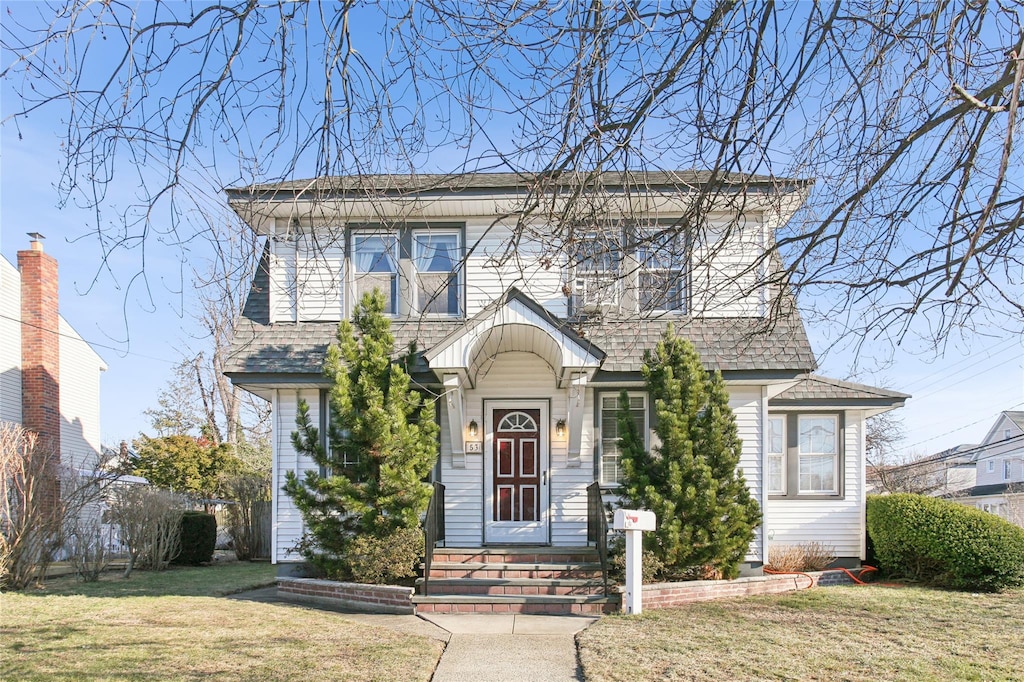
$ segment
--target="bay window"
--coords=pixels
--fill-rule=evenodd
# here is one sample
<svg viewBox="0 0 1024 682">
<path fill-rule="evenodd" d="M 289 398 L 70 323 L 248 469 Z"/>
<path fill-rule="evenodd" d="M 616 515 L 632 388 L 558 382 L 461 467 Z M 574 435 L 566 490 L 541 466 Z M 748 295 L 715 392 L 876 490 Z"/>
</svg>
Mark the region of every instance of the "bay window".
<svg viewBox="0 0 1024 682">
<path fill-rule="evenodd" d="M 844 496 L 844 421 L 842 413 L 768 414 L 766 426 L 765 478 L 766 494 L 778 498 L 834 498 Z"/>
</svg>

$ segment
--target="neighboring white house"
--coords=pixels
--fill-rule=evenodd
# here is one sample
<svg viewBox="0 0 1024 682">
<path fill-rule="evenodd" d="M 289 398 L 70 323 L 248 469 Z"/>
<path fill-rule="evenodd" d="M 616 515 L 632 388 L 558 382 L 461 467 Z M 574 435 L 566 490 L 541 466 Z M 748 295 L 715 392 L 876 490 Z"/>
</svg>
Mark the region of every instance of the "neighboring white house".
<svg viewBox="0 0 1024 682">
<path fill-rule="evenodd" d="M 1024 411 L 1003 411 L 999 416 L 978 447 L 976 485 L 970 489 L 968 496 L 959 498 L 961 502 L 999 515 L 1024 527 Z"/>
<path fill-rule="evenodd" d="M 57 261 L 44 252 L 39 238 L 33 238 L 31 249 L 19 252 L 22 270 L 0 256 L 0 421 L 18 423 L 38 433 L 53 446 L 59 447 L 64 465 L 90 471 L 98 465 L 100 451 L 100 375 L 108 366 L 58 311 Z"/>
<path fill-rule="evenodd" d="M 615 415 L 620 390 L 629 390 L 635 418 L 650 442 L 652 408 L 639 374 L 644 350 L 653 348 L 669 324 L 695 345 L 707 367 L 723 372 L 743 443 L 741 469 L 765 516 L 748 552 L 745 571 L 758 573 L 772 545 L 818 541 L 834 547 L 841 564 L 857 564 L 865 557 L 865 419 L 903 405 L 905 394 L 813 375 L 817 362 L 790 296 L 773 287 L 764 248 L 805 199 L 807 183 L 763 177 L 728 177 L 690 232 L 669 227 L 689 212 L 693 197 L 706 188 L 707 174 L 689 172 L 602 176 L 604 199 L 600 214 L 565 241 L 566 225 L 551 229 L 558 212 L 536 212 L 518 232 L 522 238 L 510 249 L 510 235 L 526 204 L 538 198 L 529 178 L 511 174 L 335 178 L 227 190 L 229 204 L 267 243 L 235 336 L 227 373 L 234 383 L 268 400 L 273 406 L 273 560 L 284 575 L 301 560 L 294 548 L 303 533 L 303 518 L 280 489 L 286 473 L 315 467 L 290 445 L 299 398 L 309 402 L 312 422 L 323 419 L 326 397 L 321 362 L 338 326 L 362 292 L 379 287 L 386 295 L 398 352 L 415 340 L 420 356 L 412 378 L 435 397 L 441 430 L 439 463 L 433 477 L 445 485 L 446 546 L 529 545 L 576 547 L 587 545 L 587 486 L 597 480 L 612 500 L 620 477 Z M 559 189 L 579 190 L 570 176 Z"/>
</svg>

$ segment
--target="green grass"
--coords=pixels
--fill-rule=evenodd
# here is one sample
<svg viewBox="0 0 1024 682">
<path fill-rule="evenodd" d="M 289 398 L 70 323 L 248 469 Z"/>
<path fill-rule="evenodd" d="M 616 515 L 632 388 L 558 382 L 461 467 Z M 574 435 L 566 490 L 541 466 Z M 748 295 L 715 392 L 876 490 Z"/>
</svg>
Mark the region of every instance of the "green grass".
<svg viewBox="0 0 1024 682">
<path fill-rule="evenodd" d="M 1021 680 L 1024 662 L 1021 634 L 1024 630 L 1024 590 L 995 594 L 977 594 L 908 587 L 869 586 L 824 588 L 782 596 L 750 598 L 693 605 L 676 609 L 646 611 L 642 616 L 609 616 L 579 635 L 580 659 L 587 680 L 944 680 Z"/>
<path fill-rule="evenodd" d="M 362 680 L 429 680 L 441 652 L 442 643 L 351 622 L 339 614 L 297 607 L 226 599 L 223 595 L 272 583 L 273 566 L 238 563 L 211 567 L 172 569 L 163 573 L 137 572 L 127 581 L 109 574 L 99 583 L 85 584 L 69 579 L 52 580 L 44 589 L 0 595 L 0 680 L 298 680 L 321 679 Z"/>
</svg>

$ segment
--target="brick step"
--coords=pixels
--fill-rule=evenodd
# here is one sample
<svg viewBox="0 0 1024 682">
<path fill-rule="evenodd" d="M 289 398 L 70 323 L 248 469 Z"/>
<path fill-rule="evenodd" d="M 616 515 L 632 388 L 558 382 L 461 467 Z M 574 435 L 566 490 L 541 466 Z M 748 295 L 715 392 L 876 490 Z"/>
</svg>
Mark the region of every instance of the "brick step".
<svg viewBox="0 0 1024 682">
<path fill-rule="evenodd" d="M 431 596 L 448 595 L 515 595 L 522 596 L 545 595 L 604 595 L 604 586 L 602 580 L 558 579 L 505 579 L 443 578 L 432 578 L 429 582 L 429 589 Z M 417 591 L 421 592 L 422 578 L 417 580 Z"/>
<path fill-rule="evenodd" d="M 469 578 L 492 579 L 517 579 L 521 578 L 540 579 L 566 579 L 593 580 L 601 577 L 601 568 L 599 563 L 507 563 L 485 562 L 441 562 L 435 561 L 431 563 L 430 578 Z"/>
<path fill-rule="evenodd" d="M 440 595 L 420 596 L 413 596 L 412 601 L 417 613 L 519 613 L 526 614 L 597 615 L 605 613 L 616 613 L 619 609 L 619 596 L 572 595 L 515 596 L 511 595 Z"/>
<path fill-rule="evenodd" d="M 590 563 L 597 561 L 598 556 L 595 549 L 584 547 L 503 547 L 499 548 L 436 548 L 433 554 L 434 561 L 454 563 Z"/>
</svg>

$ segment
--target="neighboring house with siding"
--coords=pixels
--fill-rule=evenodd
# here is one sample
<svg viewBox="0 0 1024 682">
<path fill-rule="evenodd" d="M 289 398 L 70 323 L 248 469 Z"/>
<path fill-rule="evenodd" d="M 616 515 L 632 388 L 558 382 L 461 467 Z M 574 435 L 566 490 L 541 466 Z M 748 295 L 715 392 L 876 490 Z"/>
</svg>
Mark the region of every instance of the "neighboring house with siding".
<svg viewBox="0 0 1024 682">
<path fill-rule="evenodd" d="M 977 449 L 977 466 L 976 485 L 968 491 L 968 496 L 957 498 L 963 503 L 999 515 L 1024 527 L 1024 411 L 1003 411 L 997 418 Z"/>
<path fill-rule="evenodd" d="M 806 199 L 806 182 L 730 176 L 699 217 L 699 227 L 679 237 L 673 225 L 688 213 L 693 196 L 708 189 L 706 173 L 650 173 L 641 178 L 602 174 L 605 201 L 599 217 L 575 229 L 572 242 L 539 216 L 529 219 L 514 250 L 508 248 L 517 216 L 536 195 L 528 178 L 511 174 L 335 178 L 227 190 L 229 204 L 267 243 L 234 339 L 227 375 L 239 386 L 268 400 L 273 406 L 273 559 L 283 576 L 296 569 L 304 521 L 290 499 L 280 492 L 287 471 L 302 472 L 316 465 L 290 445 L 299 399 L 308 401 L 312 422 L 325 419 L 327 385 L 320 371 L 326 348 L 362 293 L 377 288 L 385 292 L 398 354 L 415 341 L 419 354 L 412 373 L 416 384 L 435 399 L 441 453 L 433 478 L 445 485 L 446 547 L 510 546 L 582 547 L 587 544 L 587 486 L 597 480 L 612 501 L 621 476 L 615 420 L 619 393 L 627 389 L 635 418 L 652 446 L 652 409 L 640 372 L 644 350 L 652 349 L 669 324 L 694 343 L 706 367 L 723 372 L 743 444 L 740 466 L 765 519 L 747 553 L 744 572 L 759 573 L 771 545 L 815 541 L 834 546 L 841 564 L 858 564 L 865 556 L 865 419 L 904 404 L 905 394 L 814 375 L 816 360 L 790 295 L 769 284 L 774 275 L 764 247 Z M 574 191 L 570 178 L 559 189 Z"/>
<path fill-rule="evenodd" d="M 96 468 L 100 453 L 100 377 L 107 365 L 58 311 L 58 265 L 54 258 L 44 252 L 40 236 L 35 235 L 28 250 L 18 251 L 18 268 L 5 258 L 0 258 L 0 421 L 17 423 L 37 433 L 42 443 L 59 449 L 63 465 L 90 472 Z"/>
</svg>

